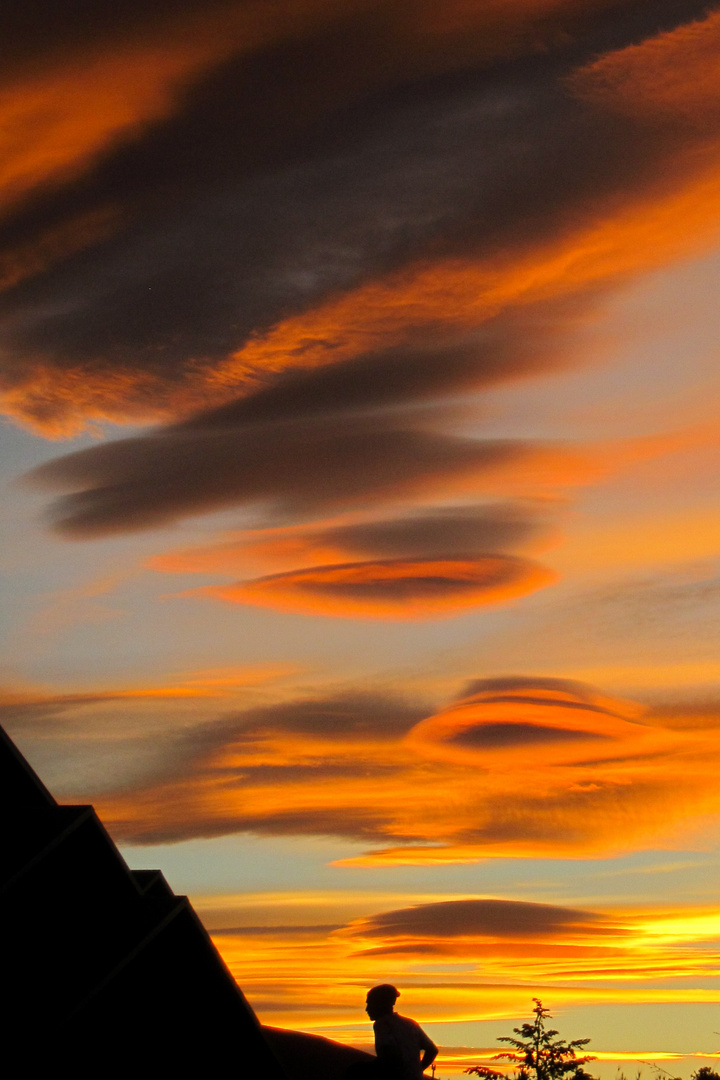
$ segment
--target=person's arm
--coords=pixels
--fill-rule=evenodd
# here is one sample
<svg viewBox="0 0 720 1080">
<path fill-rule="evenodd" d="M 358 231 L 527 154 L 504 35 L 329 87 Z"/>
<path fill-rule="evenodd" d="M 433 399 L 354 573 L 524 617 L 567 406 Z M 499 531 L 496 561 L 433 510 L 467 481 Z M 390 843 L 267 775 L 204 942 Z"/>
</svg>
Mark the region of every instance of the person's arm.
<svg viewBox="0 0 720 1080">
<path fill-rule="evenodd" d="M 438 1048 L 421 1028 L 420 1030 L 422 1036 L 421 1047 L 423 1054 L 421 1061 L 421 1069 L 423 1072 L 432 1065 L 438 1053 Z"/>
</svg>

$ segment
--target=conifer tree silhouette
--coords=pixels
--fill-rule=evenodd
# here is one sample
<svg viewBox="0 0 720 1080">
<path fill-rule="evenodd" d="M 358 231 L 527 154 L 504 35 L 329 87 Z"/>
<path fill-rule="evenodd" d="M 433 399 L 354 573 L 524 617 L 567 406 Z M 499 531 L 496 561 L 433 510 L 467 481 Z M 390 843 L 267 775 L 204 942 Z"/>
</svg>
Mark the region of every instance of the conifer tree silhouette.
<svg viewBox="0 0 720 1080">
<path fill-rule="evenodd" d="M 514 1049 L 497 1055 L 494 1060 L 504 1060 L 517 1064 L 516 1080 L 563 1080 L 567 1077 L 573 1080 L 593 1080 L 582 1066 L 595 1058 L 589 1055 L 578 1057 L 576 1051 L 587 1045 L 591 1039 L 579 1039 L 568 1042 L 560 1038 L 558 1030 L 546 1028 L 545 1021 L 552 1016 L 538 998 L 534 998 L 534 1020 L 514 1029 L 515 1036 L 502 1036 L 497 1040 L 510 1044 Z M 482 1080 L 502 1080 L 501 1074 L 484 1066 L 473 1066 L 463 1071 L 477 1076 Z"/>
</svg>

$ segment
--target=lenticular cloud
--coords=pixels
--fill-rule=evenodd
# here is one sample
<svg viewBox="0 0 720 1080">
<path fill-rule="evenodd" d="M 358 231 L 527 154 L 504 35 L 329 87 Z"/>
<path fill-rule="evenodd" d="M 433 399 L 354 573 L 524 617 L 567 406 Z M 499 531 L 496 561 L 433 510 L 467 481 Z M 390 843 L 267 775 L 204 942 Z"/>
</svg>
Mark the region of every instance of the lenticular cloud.
<svg viewBox="0 0 720 1080">
<path fill-rule="evenodd" d="M 552 572 L 528 560 L 504 555 L 489 555 L 478 559 L 409 560 L 384 560 L 311 567 L 226 586 L 214 586 L 197 592 L 231 602 L 249 604 L 312 615 L 407 619 L 450 616 L 480 605 L 499 603 L 529 593 L 555 580 Z"/>
</svg>

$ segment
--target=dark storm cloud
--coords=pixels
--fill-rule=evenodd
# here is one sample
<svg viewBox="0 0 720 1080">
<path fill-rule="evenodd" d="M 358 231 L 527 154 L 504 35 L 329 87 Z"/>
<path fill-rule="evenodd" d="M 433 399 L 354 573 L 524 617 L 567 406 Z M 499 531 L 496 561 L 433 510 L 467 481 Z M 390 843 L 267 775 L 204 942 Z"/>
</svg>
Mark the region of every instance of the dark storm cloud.
<svg viewBox="0 0 720 1080">
<path fill-rule="evenodd" d="M 397 938 L 405 937 L 441 939 L 448 938 L 484 936 L 510 938 L 533 938 L 558 935 L 582 928 L 586 932 L 603 933 L 603 916 L 583 910 L 530 902 L 486 899 L 443 901 L 390 911 L 359 920 L 353 924 L 353 931 L 360 937 Z"/>
<path fill-rule="evenodd" d="M 620 47 L 704 13 L 701 3 L 634 3 L 564 5 L 532 17 L 509 5 L 504 16 L 466 10 L 444 32 L 426 4 L 401 4 L 391 12 L 369 2 L 347 5 L 280 4 L 273 11 L 277 26 L 249 36 L 267 14 L 261 4 L 206 5 L 207 16 L 222 41 L 173 93 L 173 106 L 140 118 L 125 133 L 100 145 L 70 185 L 65 174 L 37 191 L 3 221 L 4 238 L 11 254 L 66 220 L 109 205 L 122 208 L 114 234 L 35 269 L 6 293 L 0 314 L 5 344 L 5 380 L 11 411 L 50 426 L 64 416 L 187 412 L 191 401 L 234 396 L 245 377 L 212 383 L 213 368 L 279 321 L 397 270 L 459 256 L 491 258 L 564 233 L 654 177 L 687 135 L 612 119 L 574 99 L 563 81 L 566 72 L 604 50 Z M 399 355 L 387 389 L 372 389 L 374 360 L 352 360 L 345 377 L 366 381 L 368 398 L 406 397 L 424 382 L 425 394 L 442 381 L 437 368 Z M 121 20 L 74 3 L 61 8 L 81 30 L 75 48 L 108 47 Z M 122 37 L 152 35 L 170 15 L 192 27 L 202 8 L 164 5 L 151 16 L 133 3 Z M 485 379 L 483 352 L 468 354 L 461 336 L 447 373 L 449 384 Z M 58 15 L 36 42 L 36 49 L 70 48 L 72 36 Z M 7 17 L 21 56 L 34 20 L 18 11 Z M 494 358 L 507 374 L 529 364 L 507 347 Z M 316 391 L 331 398 L 343 392 L 340 375 Z M 143 390 L 145 377 L 152 377 L 153 402 Z M 403 332 L 412 345 L 419 337 L 409 324 Z M 55 389 L 38 374 L 54 371 Z"/>
</svg>

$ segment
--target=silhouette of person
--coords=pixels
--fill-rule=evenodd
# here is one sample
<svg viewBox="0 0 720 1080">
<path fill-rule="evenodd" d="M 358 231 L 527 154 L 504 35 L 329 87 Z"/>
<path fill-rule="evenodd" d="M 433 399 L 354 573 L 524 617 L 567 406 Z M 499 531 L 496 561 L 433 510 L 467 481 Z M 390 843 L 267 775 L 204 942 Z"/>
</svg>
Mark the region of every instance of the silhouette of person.
<svg viewBox="0 0 720 1080">
<path fill-rule="evenodd" d="M 423 1072 L 431 1065 L 438 1053 L 438 1048 L 416 1022 L 395 1012 L 393 1008 L 400 992 L 391 984 L 382 984 L 372 988 L 367 994 L 366 1011 L 373 1024 L 377 1062 L 377 1074 L 380 1080 L 422 1080 Z"/>
</svg>

